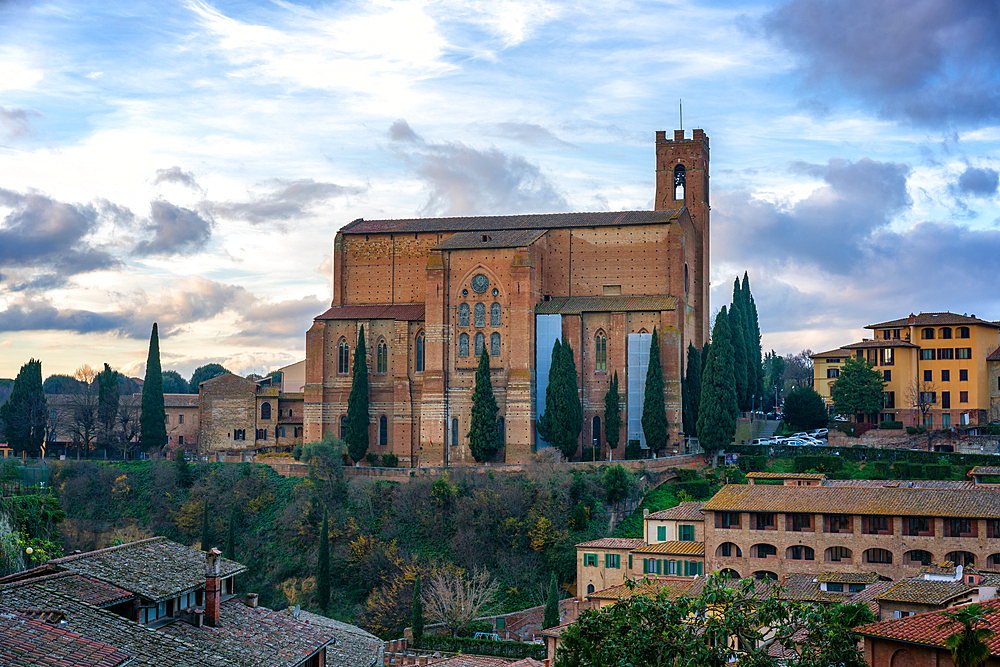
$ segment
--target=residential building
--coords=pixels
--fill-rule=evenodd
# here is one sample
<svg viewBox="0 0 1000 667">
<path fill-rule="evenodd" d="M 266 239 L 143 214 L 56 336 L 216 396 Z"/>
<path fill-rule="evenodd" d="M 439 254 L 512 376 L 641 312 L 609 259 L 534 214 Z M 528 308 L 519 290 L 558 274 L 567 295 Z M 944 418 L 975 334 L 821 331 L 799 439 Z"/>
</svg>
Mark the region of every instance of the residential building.
<svg viewBox="0 0 1000 667">
<path fill-rule="evenodd" d="M 181 449 L 191 451 L 197 451 L 200 426 L 199 396 L 195 394 L 164 394 L 165 420 L 168 441 L 167 446 L 168 450 Z"/>
<path fill-rule="evenodd" d="M 604 454 L 604 396 L 616 372 L 623 391 L 623 423 L 619 441 L 637 440 L 647 449 L 641 423 L 644 384 L 652 331 L 657 329 L 665 381 L 664 396 L 671 428 L 664 452 L 677 451 L 681 438 L 679 431 L 684 356 L 689 342 L 699 348 L 708 337 L 709 215 L 709 138 L 698 128 L 692 134 L 656 132 L 654 210 L 609 212 L 352 221 L 338 232 L 334 242 L 331 308 L 316 317 L 306 336 L 305 439 L 317 440 L 326 432 L 343 433 L 358 337 L 363 327 L 369 369 L 370 407 L 369 452 L 396 454 L 405 466 L 474 464 L 468 443 L 472 393 L 478 357 L 488 354 L 503 447 L 495 460 L 526 463 L 541 445 L 534 426 L 545 405 L 545 394 L 553 344 L 562 337 L 572 344 L 585 419 L 578 446 L 596 446 Z"/>
<path fill-rule="evenodd" d="M 814 363 L 814 387 L 832 408 L 831 388 L 847 358 L 852 357 L 865 360 L 882 374 L 885 381 L 883 409 L 876 413 L 852 416 L 864 422 L 899 421 L 906 426 L 922 425 L 930 429 L 978 426 L 988 422 L 991 403 L 990 366 L 987 361 L 1000 345 L 1000 324 L 970 316 L 946 312 L 926 313 L 866 326 L 873 331 L 873 337 L 833 350 L 811 355 Z"/>
<path fill-rule="evenodd" d="M 229 374 L 224 374 L 200 383 L 197 397 L 199 430 L 198 441 L 199 450 L 203 456 L 222 454 L 250 454 L 262 451 L 290 451 L 293 446 L 303 442 L 303 405 L 301 393 L 285 393 L 280 385 L 273 385 L 271 376 L 256 380 Z"/>
<path fill-rule="evenodd" d="M 878 595 L 879 614 L 875 617 L 879 620 L 903 617 L 994 598 L 1000 581 L 1000 574 L 947 563 L 922 567 L 918 575 L 898 581 L 890 588 Z"/>
<path fill-rule="evenodd" d="M 989 423 L 1000 424 L 1000 346 L 987 357 L 987 366 L 989 393 L 990 408 L 988 416 Z"/>
</svg>

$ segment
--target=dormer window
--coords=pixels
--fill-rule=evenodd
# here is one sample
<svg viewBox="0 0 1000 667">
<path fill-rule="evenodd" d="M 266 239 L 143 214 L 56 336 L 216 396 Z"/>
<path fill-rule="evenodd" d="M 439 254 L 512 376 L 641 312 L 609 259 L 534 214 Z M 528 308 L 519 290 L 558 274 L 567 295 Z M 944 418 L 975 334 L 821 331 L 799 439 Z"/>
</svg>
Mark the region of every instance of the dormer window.
<svg viewBox="0 0 1000 667">
<path fill-rule="evenodd" d="M 490 235 L 486 234 L 482 234 L 482 242 L 484 243 L 488 242 L 492 240 Z"/>
</svg>

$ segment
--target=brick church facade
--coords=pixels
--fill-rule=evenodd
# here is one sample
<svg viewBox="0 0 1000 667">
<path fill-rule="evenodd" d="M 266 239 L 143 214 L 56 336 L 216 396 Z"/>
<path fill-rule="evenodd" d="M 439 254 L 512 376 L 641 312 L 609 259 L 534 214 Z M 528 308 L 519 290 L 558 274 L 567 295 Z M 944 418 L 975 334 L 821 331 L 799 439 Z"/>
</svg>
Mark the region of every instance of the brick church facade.
<svg viewBox="0 0 1000 667">
<path fill-rule="evenodd" d="M 307 333 L 304 402 L 305 442 L 321 438 L 326 431 L 342 436 L 358 332 L 364 326 L 370 385 L 370 453 L 395 453 L 404 465 L 474 465 L 468 446 L 472 389 L 480 350 L 490 354 L 492 383 L 499 408 L 498 422 L 504 445 L 495 461 L 526 463 L 542 443 L 534 425 L 543 409 L 551 349 L 557 337 L 566 337 L 575 355 L 584 414 L 580 446 L 598 446 L 604 459 L 609 454 L 603 433 L 604 395 L 616 370 L 622 395 L 622 427 L 616 459 L 631 438 L 646 446 L 639 422 L 652 328 L 659 334 L 670 435 L 664 454 L 680 448 L 681 381 L 688 342 L 699 348 L 708 337 L 709 241 L 709 139 L 697 128 L 689 139 L 679 130 L 669 140 L 664 132 L 656 133 L 656 190 L 654 211 L 638 211 L 353 221 L 337 233 L 333 253 L 333 296 L 331 308 L 317 317 Z"/>
</svg>

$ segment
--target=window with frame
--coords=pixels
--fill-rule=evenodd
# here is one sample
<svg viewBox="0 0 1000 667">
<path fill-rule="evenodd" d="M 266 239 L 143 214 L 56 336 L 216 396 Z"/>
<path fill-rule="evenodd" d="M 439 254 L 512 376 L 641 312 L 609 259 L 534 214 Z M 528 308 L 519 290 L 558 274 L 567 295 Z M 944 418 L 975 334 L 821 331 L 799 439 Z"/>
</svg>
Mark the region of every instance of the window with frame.
<svg viewBox="0 0 1000 667">
<path fill-rule="evenodd" d="M 467 303 L 463 303 L 459 305 L 459 327 L 468 327 L 470 320 L 470 308 Z"/>
<path fill-rule="evenodd" d="M 753 521 L 752 528 L 759 530 L 776 530 L 775 513 L 752 513 Z"/>
<path fill-rule="evenodd" d="M 962 339 L 966 339 L 970 338 L 970 327 L 959 327 L 957 331 L 957 338 Z"/>
<path fill-rule="evenodd" d="M 584 567 L 597 567 L 597 553 L 584 553 Z"/>
<path fill-rule="evenodd" d="M 852 551 L 846 547 L 840 546 L 828 547 L 825 554 L 825 560 L 832 562 L 839 562 L 852 559 Z"/>
<path fill-rule="evenodd" d="M 425 335 L 423 331 L 417 334 L 415 341 L 415 371 L 419 373 L 424 371 L 425 367 Z"/>
<path fill-rule="evenodd" d="M 754 546 L 753 551 L 756 555 L 753 557 L 760 558 L 777 557 L 777 550 L 774 545 L 766 544 L 758 544 Z"/>
<path fill-rule="evenodd" d="M 453 418 L 451 426 L 452 426 L 452 439 L 451 437 L 453 447 L 457 447 L 459 443 L 459 422 L 458 418 Z"/>
<path fill-rule="evenodd" d="M 387 418 L 385 415 L 381 415 L 379 421 L 379 446 L 385 447 L 388 443 L 388 439 Z"/>
<path fill-rule="evenodd" d="M 178 417 L 178 424 L 184 424 L 184 416 L 183 414 L 179 414 Z"/>
<path fill-rule="evenodd" d="M 937 360 L 950 360 L 954 358 L 955 348 L 941 348 L 937 350 Z"/>
<path fill-rule="evenodd" d="M 891 348 L 884 348 L 880 350 L 880 365 L 884 365 L 889 366 L 894 365 L 894 350 Z"/>
<path fill-rule="evenodd" d="M 939 332 L 939 339 L 952 339 L 952 329 L 949 327 L 942 327 Z"/>
<path fill-rule="evenodd" d="M 968 370 L 966 369 L 960 369 L 959 372 L 959 381 L 968 381 Z"/>
<path fill-rule="evenodd" d="M 843 583 L 837 582 L 828 582 L 826 588 L 828 592 L 843 592 Z"/>
<path fill-rule="evenodd" d="M 920 392 L 920 402 L 926 405 L 931 405 L 937 403 L 936 392 Z"/>
<path fill-rule="evenodd" d="M 605 567 L 612 569 L 620 569 L 621 566 L 620 561 L 620 554 L 605 553 Z"/>
<path fill-rule="evenodd" d="M 827 368 L 827 379 L 839 378 L 839 368 Z"/>
<path fill-rule="evenodd" d="M 950 409 L 950 392 L 946 391 L 941 393 L 941 407 L 944 409 Z"/>
<path fill-rule="evenodd" d="M 923 376 L 924 382 L 931 382 L 932 380 L 932 370 L 924 370 L 923 372 Z"/>
<path fill-rule="evenodd" d="M 942 429 L 949 429 L 951 426 L 951 413 L 942 413 Z"/>
<path fill-rule="evenodd" d="M 716 528 L 732 529 L 736 529 L 740 528 L 740 513 L 736 512 L 716 512 L 715 515 Z"/>
<path fill-rule="evenodd" d="M 947 522 L 948 531 L 945 537 L 976 537 L 975 524 L 971 519 L 967 518 L 950 518 Z"/>
<path fill-rule="evenodd" d="M 339 436 L 341 440 L 346 440 L 346 415 L 342 415 L 339 420 Z"/>
<path fill-rule="evenodd" d="M 661 542 L 665 542 L 667 540 L 666 533 L 666 526 L 657 526 L 657 541 Z"/>
<path fill-rule="evenodd" d="M 864 562 L 878 564 L 892 564 L 892 552 L 888 550 L 879 548 L 873 548 L 865 551 L 864 554 Z"/>
<path fill-rule="evenodd" d="M 950 380 L 950 370 L 944 368 L 941 372 L 941 381 L 944 382 L 949 382 Z"/>
<path fill-rule="evenodd" d="M 477 332 L 475 335 L 475 355 L 477 358 L 483 354 L 483 350 L 485 345 L 485 335 L 481 332 Z"/>
<path fill-rule="evenodd" d="M 862 532 L 865 534 L 890 534 L 891 532 L 889 517 L 885 516 L 865 516 L 862 521 Z"/>
<path fill-rule="evenodd" d="M 814 551 L 811 547 L 803 545 L 793 545 L 787 549 L 787 557 L 792 560 L 807 560 L 811 561 L 814 560 Z"/>
<path fill-rule="evenodd" d="M 883 379 L 886 383 L 891 381 L 891 370 L 884 370 L 883 373 Z"/>
<path fill-rule="evenodd" d="M 884 392 L 884 408 L 895 409 L 895 404 L 894 391 L 890 391 L 888 392 Z"/>
<path fill-rule="evenodd" d="M 607 351 L 606 346 L 607 344 L 605 332 L 598 332 L 595 338 L 595 371 L 607 371 Z"/>
<path fill-rule="evenodd" d="M 935 332 L 933 328 L 923 328 L 921 331 L 921 339 L 928 340 L 932 340 L 935 336 Z"/>
<path fill-rule="evenodd" d="M 475 327 L 485 327 L 486 315 L 485 304 L 481 302 L 477 302 L 474 307 L 474 320 Z"/>
<path fill-rule="evenodd" d="M 988 519 L 986 523 L 987 523 L 987 537 L 993 539 L 1000 538 L 1000 519 Z"/>
<path fill-rule="evenodd" d="M 904 521 L 904 535 L 909 536 L 933 536 L 933 526 L 930 517 L 906 517 Z"/>
<path fill-rule="evenodd" d="M 495 302 L 491 304 L 490 311 L 490 326 L 495 327 L 501 326 L 501 307 L 499 303 Z"/>
<path fill-rule="evenodd" d="M 458 356 L 463 358 L 469 356 L 469 335 L 463 332 L 459 336 L 459 345 Z"/>
<path fill-rule="evenodd" d="M 934 349 L 920 349 L 920 360 L 936 360 L 936 354 Z"/>
<path fill-rule="evenodd" d="M 695 537 L 695 527 L 692 525 L 681 525 L 678 527 L 679 535 L 679 541 L 694 541 Z"/>
<path fill-rule="evenodd" d="M 969 402 L 968 397 L 968 391 L 960 391 L 959 394 L 959 403 L 967 403 Z"/>
<path fill-rule="evenodd" d="M 955 348 L 955 358 L 960 359 L 972 359 L 972 348 Z"/>
<path fill-rule="evenodd" d="M 795 513 L 787 515 L 786 530 L 790 530 L 794 532 L 810 532 L 813 530 L 812 525 L 812 515 L 804 513 Z"/>
<path fill-rule="evenodd" d="M 387 345 L 384 340 L 380 340 L 377 345 L 377 358 L 376 373 L 383 374 L 387 373 L 387 361 L 388 357 L 387 350 Z"/>
<path fill-rule="evenodd" d="M 338 374 L 345 374 L 349 372 L 349 347 L 346 338 L 342 337 L 338 345 Z"/>
<path fill-rule="evenodd" d="M 852 523 L 852 517 L 849 515 L 839 514 L 825 515 L 825 532 L 832 533 L 849 533 L 853 532 Z"/>
<path fill-rule="evenodd" d="M 490 338 L 490 356 L 499 357 L 501 352 L 501 336 L 499 332 L 492 332 Z"/>
</svg>

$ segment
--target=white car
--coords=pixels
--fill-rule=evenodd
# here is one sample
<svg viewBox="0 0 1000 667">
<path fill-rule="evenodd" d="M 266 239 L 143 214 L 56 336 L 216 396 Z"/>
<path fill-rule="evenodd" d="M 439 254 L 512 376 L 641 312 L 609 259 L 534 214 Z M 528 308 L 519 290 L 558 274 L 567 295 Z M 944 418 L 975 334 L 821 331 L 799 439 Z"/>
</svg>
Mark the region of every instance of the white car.
<svg viewBox="0 0 1000 667">
<path fill-rule="evenodd" d="M 817 430 L 810 431 L 808 435 L 817 438 L 824 437 L 822 438 L 828 437 L 828 432 L 829 432 L 827 428 L 815 429 Z"/>
</svg>

